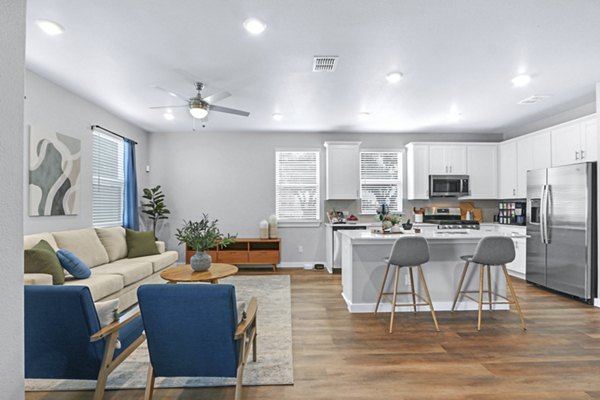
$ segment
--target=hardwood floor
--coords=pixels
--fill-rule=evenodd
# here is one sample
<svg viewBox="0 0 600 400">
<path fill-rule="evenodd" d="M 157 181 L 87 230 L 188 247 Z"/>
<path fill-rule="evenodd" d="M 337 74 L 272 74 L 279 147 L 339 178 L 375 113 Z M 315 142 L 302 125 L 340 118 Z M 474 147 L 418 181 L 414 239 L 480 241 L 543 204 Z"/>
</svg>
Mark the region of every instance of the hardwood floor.
<svg viewBox="0 0 600 400">
<path fill-rule="evenodd" d="M 422 312 L 417 315 L 402 313 L 397 317 L 393 335 L 387 332 L 389 314 L 348 314 L 340 294 L 340 275 L 330 275 L 323 271 L 284 270 L 277 273 L 291 274 L 295 384 L 288 386 L 245 387 L 243 399 L 449 399 L 558 399 L 562 400 L 600 399 L 600 309 L 542 290 L 517 279 L 513 280 L 525 314 L 528 329 L 525 333 L 520 329 L 518 315 L 514 312 L 485 312 L 481 333 L 476 332 L 476 312 L 438 312 L 441 332 L 435 332 L 429 312 Z M 234 388 L 209 388 L 205 389 L 164 389 L 155 391 L 154 399 L 233 399 Z M 92 392 L 26 393 L 27 400 L 51 399 L 72 400 L 91 399 Z M 142 400 L 144 391 L 138 390 L 107 391 L 105 399 Z M 263 271 L 242 269 L 242 274 L 257 274 Z"/>
</svg>

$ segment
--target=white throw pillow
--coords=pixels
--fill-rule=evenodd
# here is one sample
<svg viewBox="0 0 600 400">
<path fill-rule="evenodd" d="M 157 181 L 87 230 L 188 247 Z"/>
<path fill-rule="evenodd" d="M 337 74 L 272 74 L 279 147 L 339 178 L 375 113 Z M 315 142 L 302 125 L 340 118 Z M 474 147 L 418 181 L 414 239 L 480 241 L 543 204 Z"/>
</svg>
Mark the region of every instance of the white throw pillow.
<svg viewBox="0 0 600 400">
<path fill-rule="evenodd" d="M 101 328 L 111 324 L 111 323 L 119 321 L 118 306 L 119 308 L 119 299 L 112 299 L 114 300 L 100 301 L 94 303 L 100 324 Z M 115 348 L 120 349 L 122 344 L 118 340 Z"/>
<path fill-rule="evenodd" d="M 109 262 L 109 257 L 96 232 L 93 228 L 54 232 L 53 235 L 59 248 L 71 251 L 87 265 L 91 268 L 100 265 L 105 264 Z"/>
<path fill-rule="evenodd" d="M 109 257 L 109 261 L 113 262 L 120 259 L 126 258 L 128 253 L 126 238 L 125 229 L 121 227 L 115 227 L 111 228 L 96 228 L 96 232 Z"/>
</svg>

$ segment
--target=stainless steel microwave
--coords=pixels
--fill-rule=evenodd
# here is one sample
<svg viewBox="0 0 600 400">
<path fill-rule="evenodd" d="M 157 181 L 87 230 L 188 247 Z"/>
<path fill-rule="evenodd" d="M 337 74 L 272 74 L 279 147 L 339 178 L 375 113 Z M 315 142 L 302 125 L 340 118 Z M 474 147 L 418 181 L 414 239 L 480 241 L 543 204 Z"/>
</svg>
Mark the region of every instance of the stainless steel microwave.
<svg viewBox="0 0 600 400">
<path fill-rule="evenodd" d="M 430 197 L 457 197 L 468 196 L 470 195 L 469 182 L 469 175 L 429 175 L 429 193 Z"/>
</svg>

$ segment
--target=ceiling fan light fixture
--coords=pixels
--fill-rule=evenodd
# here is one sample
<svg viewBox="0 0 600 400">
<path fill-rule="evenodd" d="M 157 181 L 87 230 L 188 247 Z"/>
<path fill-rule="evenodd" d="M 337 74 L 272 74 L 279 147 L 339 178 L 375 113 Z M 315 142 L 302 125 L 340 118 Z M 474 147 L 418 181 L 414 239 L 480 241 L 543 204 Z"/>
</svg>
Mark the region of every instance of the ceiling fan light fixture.
<svg viewBox="0 0 600 400">
<path fill-rule="evenodd" d="M 202 107 L 191 107 L 189 111 L 192 116 L 193 117 L 197 119 L 201 119 L 205 118 L 208 114 L 208 110 L 206 108 Z"/>
<path fill-rule="evenodd" d="M 256 18 L 247 18 L 243 23 L 244 28 L 250 33 L 254 35 L 258 35 L 260 34 L 266 29 L 267 25 L 262 21 Z"/>
</svg>

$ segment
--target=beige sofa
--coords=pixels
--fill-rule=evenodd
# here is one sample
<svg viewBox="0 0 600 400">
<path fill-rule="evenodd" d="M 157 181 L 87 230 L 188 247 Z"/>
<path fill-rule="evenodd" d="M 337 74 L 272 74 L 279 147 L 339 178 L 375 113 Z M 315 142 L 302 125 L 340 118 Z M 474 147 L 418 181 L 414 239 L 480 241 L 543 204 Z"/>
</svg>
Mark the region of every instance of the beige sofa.
<svg viewBox="0 0 600 400">
<path fill-rule="evenodd" d="M 92 228 L 34 234 L 24 236 L 24 248 L 29 249 L 36 245 L 40 240 L 45 240 L 55 249 L 66 249 L 72 252 L 89 266 L 92 272 L 91 276 L 86 279 L 75 279 L 65 271 L 66 276 L 65 285 L 83 285 L 89 287 L 94 301 L 115 299 L 119 298 L 119 310 L 124 310 L 137 303 L 137 289 L 140 285 L 150 283 L 164 283 L 159 275 L 162 270 L 175 264 L 179 254 L 175 251 L 165 251 L 164 242 L 156 242 L 160 254 L 135 258 L 127 259 L 127 245 L 124 228 L 118 227 L 114 228 Z M 34 284 L 47 283 L 50 275 L 34 274 L 25 274 L 24 279 L 25 284 Z"/>
</svg>

